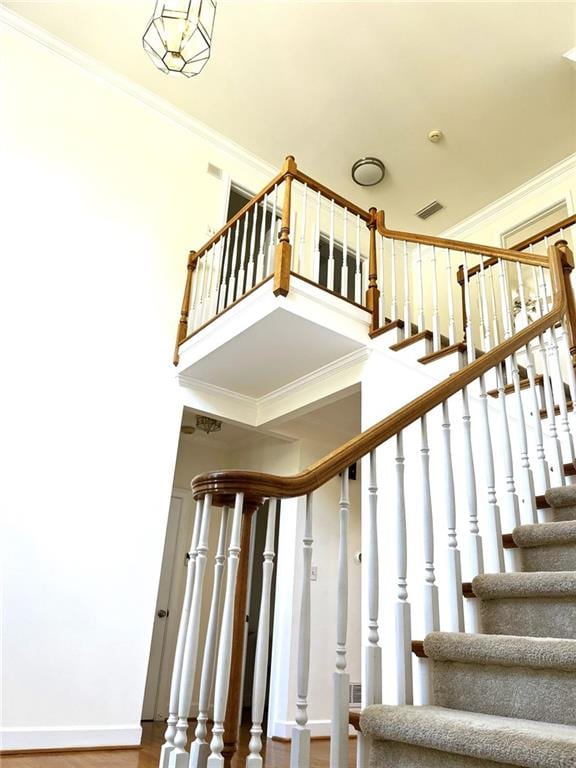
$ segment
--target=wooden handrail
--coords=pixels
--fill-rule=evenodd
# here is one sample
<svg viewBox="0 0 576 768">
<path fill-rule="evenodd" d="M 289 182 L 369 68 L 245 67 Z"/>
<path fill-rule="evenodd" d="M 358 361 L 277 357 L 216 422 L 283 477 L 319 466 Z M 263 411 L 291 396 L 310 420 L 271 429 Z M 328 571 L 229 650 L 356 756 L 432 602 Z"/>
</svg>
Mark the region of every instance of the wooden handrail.
<svg viewBox="0 0 576 768">
<path fill-rule="evenodd" d="M 568 310 L 567 292 L 569 283 L 565 280 L 564 273 L 565 263 L 571 262 L 571 253 L 567 246 L 551 246 L 546 263 L 551 268 L 554 302 L 550 312 L 506 340 L 464 368 L 332 452 L 302 472 L 291 476 L 282 476 L 242 470 L 217 471 L 197 476 L 192 482 L 192 490 L 196 498 L 212 492 L 216 504 L 229 504 L 235 493 L 244 492 L 246 497 L 256 502 L 269 497 L 280 498 L 296 497 L 313 492 L 383 443 L 401 431 L 503 361 L 560 320 Z M 516 252 L 506 252 L 516 260 L 522 260 Z"/>
<path fill-rule="evenodd" d="M 199 259 L 214 245 L 252 208 L 264 199 L 264 198 L 274 187 L 282 182 L 286 176 L 287 171 L 283 168 L 265 187 L 252 198 L 228 221 L 196 252 L 196 258 Z"/>
<path fill-rule="evenodd" d="M 371 221 L 372 216 L 370 212 L 365 210 L 359 206 L 343 197 L 334 191 L 318 182 L 311 177 L 298 170 L 297 170 L 293 178 L 302 183 L 307 185 L 308 188 L 320 193 L 321 195 L 329 200 L 332 200 L 341 207 L 346 209 L 351 213 L 357 215 L 367 223 Z"/>
<path fill-rule="evenodd" d="M 380 210 L 377 214 L 377 227 L 380 234 L 391 239 L 402 240 L 414 243 L 468 253 L 472 255 L 477 254 L 515 262 L 520 262 L 536 266 L 549 267 L 548 257 L 532 254 L 521 254 L 515 250 L 505 249 L 432 236 L 422 235 L 400 231 L 386 229 L 384 221 L 385 214 Z"/>
<path fill-rule="evenodd" d="M 543 240 L 548 237 L 561 233 L 561 231 L 570 227 L 576 223 L 576 214 L 574 214 L 557 223 L 550 226 L 534 235 L 527 238 L 514 246 L 513 249 L 520 251 Z"/>
</svg>

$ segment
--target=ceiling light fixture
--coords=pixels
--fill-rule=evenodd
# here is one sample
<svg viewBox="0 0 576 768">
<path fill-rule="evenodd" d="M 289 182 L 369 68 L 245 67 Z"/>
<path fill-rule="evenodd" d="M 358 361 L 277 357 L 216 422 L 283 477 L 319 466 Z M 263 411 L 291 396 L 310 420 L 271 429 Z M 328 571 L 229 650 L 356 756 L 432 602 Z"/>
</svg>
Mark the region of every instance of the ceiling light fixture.
<svg viewBox="0 0 576 768">
<path fill-rule="evenodd" d="M 361 186 L 372 186 L 376 185 L 382 181 L 385 175 L 385 167 L 380 159 L 373 157 L 366 157 L 358 160 L 354 163 L 351 170 L 351 174 L 354 181 Z"/>
<path fill-rule="evenodd" d="M 143 47 L 158 69 L 167 74 L 180 74 L 189 78 L 199 74 L 209 59 L 216 6 L 215 0 L 170 0 L 166 2 L 157 2 L 153 15 L 142 38 Z"/>
<path fill-rule="evenodd" d="M 197 415 L 196 418 L 196 427 L 201 430 L 208 434 L 215 432 L 220 431 L 222 427 L 222 421 L 214 419 L 210 417 Z"/>
</svg>

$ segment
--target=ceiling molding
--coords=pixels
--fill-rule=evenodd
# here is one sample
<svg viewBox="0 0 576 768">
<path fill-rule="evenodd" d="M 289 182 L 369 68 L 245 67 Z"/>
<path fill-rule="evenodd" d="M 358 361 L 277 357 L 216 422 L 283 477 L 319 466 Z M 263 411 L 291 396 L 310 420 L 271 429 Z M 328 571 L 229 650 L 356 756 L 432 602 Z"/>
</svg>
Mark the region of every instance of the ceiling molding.
<svg viewBox="0 0 576 768">
<path fill-rule="evenodd" d="M 444 231 L 441 236 L 456 239 L 464 238 L 469 233 L 480 227 L 508 209 L 518 204 L 523 200 L 548 185 L 560 182 L 567 176 L 576 173 L 576 153 L 570 155 L 531 179 L 460 222 Z"/>
<path fill-rule="evenodd" d="M 63 40 L 5 7 L 0 6 L 0 22 L 71 62 L 90 74 L 96 77 L 187 130 L 219 151 L 239 160 L 268 177 L 274 177 L 278 172 L 278 168 L 268 163 L 240 145 L 174 106 L 169 102 L 89 56 Z"/>
</svg>

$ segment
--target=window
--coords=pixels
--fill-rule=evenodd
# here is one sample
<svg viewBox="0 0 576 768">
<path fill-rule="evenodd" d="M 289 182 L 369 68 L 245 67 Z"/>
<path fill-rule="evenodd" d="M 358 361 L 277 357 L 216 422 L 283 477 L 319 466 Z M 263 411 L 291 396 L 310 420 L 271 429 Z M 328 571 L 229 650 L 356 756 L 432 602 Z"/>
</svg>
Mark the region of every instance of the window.
<svg viewBox="0 0 576 768">
<path fill-rule="evenodd" d="M 553 225 L 558 223 L 568 216 L 568 211 L 566 202 L 561 202 L 543 211 L 502 234 L 501 239 L 503 248 L 513 248 L 517 244 Z"/>
</svg>

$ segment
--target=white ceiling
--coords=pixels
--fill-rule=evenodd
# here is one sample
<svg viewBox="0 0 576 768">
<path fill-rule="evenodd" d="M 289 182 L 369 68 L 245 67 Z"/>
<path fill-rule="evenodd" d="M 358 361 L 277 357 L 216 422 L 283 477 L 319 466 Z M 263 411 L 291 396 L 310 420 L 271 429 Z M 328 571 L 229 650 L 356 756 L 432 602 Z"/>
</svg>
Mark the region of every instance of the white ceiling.
<svg viewBox="0 0 576 768">
<path fill-rule="evenodd" d="M 390 2 L 266 0 L 218 0 L 212 59 L 199 77 L 189 80 L 166 77 L 157 71 L 142 50 L 140 39 L 154 5 L 153 0 L 89 0 L 38 2 L 0 2 L 157 94 L 277 166 L 285 155 L 292 152 L 303 170 L 367 207 L 372 204 L 387 211 L 388 225 L 432 232 L 445 229 L 576 150 L 576 69 L 561 55 L 576 44 L 576 2 Z M 388 168 L 385 182 L 371 191 L 352 184 L 348 172 L 353 161 L 364 154 L 380 156 Z M 447 208 L 425 223 L 414 217 L 414 212 L 436 198 Z M 436 127 L 445 133 L 445 141 L 431 145 L 425 135 Z"/>
</svg>

